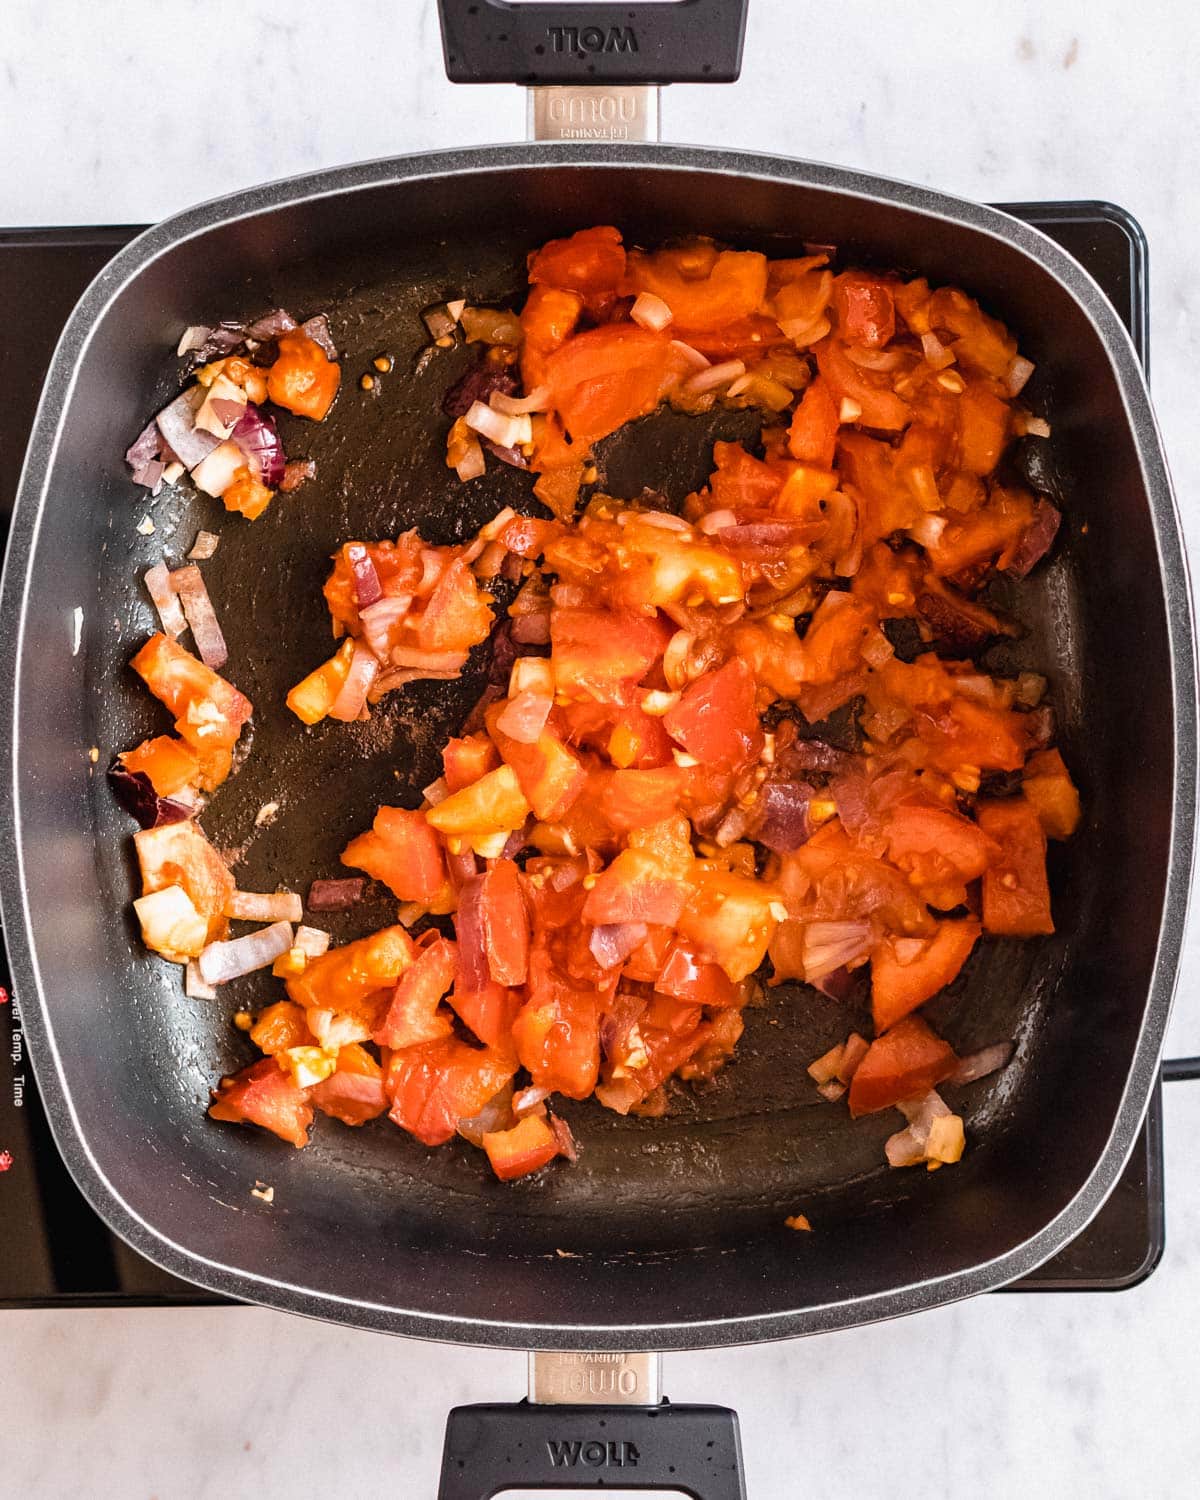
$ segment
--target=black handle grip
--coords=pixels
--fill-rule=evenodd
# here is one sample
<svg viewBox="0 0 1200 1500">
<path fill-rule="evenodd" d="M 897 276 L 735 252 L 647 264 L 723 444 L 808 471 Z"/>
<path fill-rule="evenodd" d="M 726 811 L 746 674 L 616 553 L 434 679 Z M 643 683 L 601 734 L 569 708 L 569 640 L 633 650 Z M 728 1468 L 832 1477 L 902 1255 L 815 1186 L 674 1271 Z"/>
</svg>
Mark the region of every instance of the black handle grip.
<svg viewBox="0 0 1200 1500">
<path fill-rule="evenodd" d="M 1162 1063 L 1164 1082 L 1189 1081 L 1200 1079 L 1200 1057 L 1186 1057 L 1175 1059 L 1167 1059 Z"/>
<path fill-rule="evenodd" d="M 506 0 L 438 0 L 448 79 L 457 83 L 517 83 L 529 85 L 596 84 L 664 84 L 674 82 L 734 82 L 740 73 L 748 0 L 677 0 L 673 3 L 587 3 L 583 0 L 566 0 L 553 4 L 521 4 Z"/>
<path fill-rule="evenodd" d="M 673 1405 L 665 1401 L 657 1407 L 581 1405 L 483 1404 L 455 1408 L 449 1413 L 438 1500 L 486 1500 L 508 1489 L 675 1489 L 698 1500 L 746 1500 L 737 1413 L 717 1406 Z"/>
</svg>

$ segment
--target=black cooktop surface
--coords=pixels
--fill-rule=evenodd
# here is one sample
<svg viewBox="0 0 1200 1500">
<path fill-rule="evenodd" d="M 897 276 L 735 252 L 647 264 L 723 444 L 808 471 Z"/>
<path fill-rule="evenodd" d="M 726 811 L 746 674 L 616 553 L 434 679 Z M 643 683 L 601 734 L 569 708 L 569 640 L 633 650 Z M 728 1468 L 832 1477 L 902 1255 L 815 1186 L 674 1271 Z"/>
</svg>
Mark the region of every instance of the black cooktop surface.
<svg viewBox="0 0 1200 1500">
<path fill-rule="evenodd" d="M 0 1035 L 6 1043 L 0 1069 L 0 1306 L 124 1303 L 203 1303 L 223 1300 L 179 1281 L 146 1261 L 109 1233 L 75 1188 L 53 1144 L 26 1051 L 17 1003 L 5 993 L 0 1005 Z M 64 322 L 87 283 L 139 228 L 124 227 L 0 230 L 0 538 L 6 531 L 43 376 Z M 1014 1285 L 1013 1290 L 1112 1290 L 1132 1286 L 1149 1275 L 1162 1255 L 1164 1236 L 1160 1093 L 1156 1091 L 1145 1126 L 1119 1185 L 1089 1228 L 1042 1268 Z M 1147 359 L 1147 251 L 1139 230 L 1120 209 L 1093 203 L 1005 205 L 1010 212 L 1044 230 L 1092 272 L 1128 326 L 1144 364 Z M 1 952 L 0 983 L 8 984 Z"/>
</svg>

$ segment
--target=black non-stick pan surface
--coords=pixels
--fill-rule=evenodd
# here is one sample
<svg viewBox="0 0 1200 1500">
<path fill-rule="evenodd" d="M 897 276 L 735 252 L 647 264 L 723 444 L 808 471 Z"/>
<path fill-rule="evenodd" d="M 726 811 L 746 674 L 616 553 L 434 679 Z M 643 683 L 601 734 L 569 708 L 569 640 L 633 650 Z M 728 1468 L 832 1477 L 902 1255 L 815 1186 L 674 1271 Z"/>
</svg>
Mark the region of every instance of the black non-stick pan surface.
<svg viewBox="0 0 1200 1500">
<path fill-rule="evenodd" d="M 1036 1265 L 1079 1229 L 1110 1187 L 1145 1108 L 1174 977 L 1191 849 L 1193 694 L 1189 606 L 1169 488 L 1133 353 L 1115 315 L 1082 270 L 1035 232 L 986 210 L 822 167 L 682 149 L 500 148 L 325 174 L 182 216 L 122 253 L 85 298 L 56 357 L 24 482 L 4 584 L 5 618 L 22 626 L 9 645 L 14 804 L 4 826 L 4 916 L 40 1075 L 66 1158 L 101 1213 L 153 1260 L 219 1290 L 351 1322 L 444 1338 L 538 1346 L 651 1347 L 740 1341 L 862 1321 L 997 1285 Z M 853 1121 L 815 1096 L 805 1065 L 868 1016 L 798 985 L 781 986 L 750 1012 L 736 1061 L 662 1120 L 623 1119 L 587 1102 L 564 1107 L 582 1149 L 579 1165 L 503 1186 L 464 1142 L 430 1152 L 383 1120 L 354 1131 L 321 1118 L 306 1151 L 204 1119 L 210 1087 L 253 1056 L 230 1016 L 279 995 L 269 977 L 241 980 L 213 1002 L 184 999 L 177 970 L 143 951 L 128 911 L 136 886 L 129 819 L 112 803 L 102 773 L 111 756 L 167 722 L 125 666 L 156 622 L 138 579 L 161 556 L 177 564 L 202 526 L 222 534 L 204 573 L 230 645 L 227 674 L 256 704 L 248 757 L 202 819 L 245 890 L 271 890 L 341 873 L 337 854 L 383 802 L 414 807 L 488 676 L 486 647 L 457 684 L 417 683 L 387 698 L 368 723 L 302 728 L 283 704 L 286 689 L 331 653 L 321 589 L 335 547 L 416 527 L 435 543 L 462 539 L 504 506 L 533 510 L 530 476 L 497 465 L 466 487 L 444 465 L 443 393 L 479 355 L 469 346 L 429 352 L 420 310 L 447 297 L 511 305 L 520 299 L 525 253 L 547 237 L 595 222 L 616 222 L 634 244 L 699 232 L 782 256 L 813 240 L 837 242 L 842 263 L 896 267 L 965 286 L 1011 325 L 1039 371 L 1027 395 L 1054 427 L 1035 472 L 1068 517 L 1054 559 L 1026 584 L 995 587 L 1026 633 L 984 660 L 989 670 L 1048 673 L 1064 753 L 1082 788 L 1085 825 L 1051 860 L 1057 936 L 1030 943 L 987 940 L 930 1017 L 960 1051 L 1012 1036 L 1018 1054 L 1005 1072 L 947 1096 L 966 1117 L 969 1153 L 953 1171 L 889 1172 L 882 1159 L 895 1116 Z M 327 311 L 343 359 L 343 391 L 324 425 L 281 419 L 288 456 L 316 459 L 317 479 L 249 525 L 182 485 L 151 504 L 122 471 L 123 448 L 180 384 L 172 348 L 185 324 L 254 315 L 279 303 L 299 317 Z M 756 415 L 721 411 L 703 419 L 655 414 L 600 446 L 600 488 L 622 497 L 653 487 L 675 504 L 706 480 L 714 438 L 755 439 Z M 395 903 L 381 898 L 332 920 L 336 941 L 392 921 Z M 369 393 L 357 381 L 381 352 L 396 362 Z M 799 1211 L 814 1224 L 811 1236 L 783 1227 Z M 79 651 L 71 654 L 73 609 L 83 609 Z M 275 1187 L 272 1205 L 250 1195 L 257 1180 Z"/>
</svg>

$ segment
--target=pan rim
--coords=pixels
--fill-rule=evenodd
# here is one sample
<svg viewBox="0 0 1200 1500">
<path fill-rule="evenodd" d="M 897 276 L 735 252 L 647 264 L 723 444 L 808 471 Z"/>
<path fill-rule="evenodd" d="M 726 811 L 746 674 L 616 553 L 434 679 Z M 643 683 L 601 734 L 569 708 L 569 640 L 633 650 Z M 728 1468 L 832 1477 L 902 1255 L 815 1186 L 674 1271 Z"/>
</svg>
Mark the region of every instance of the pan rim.
<svg viewBox="0 0 1200 1500">
<path fill-rule="evenodd" d="M 922 187 L 834 166 L 763 154 L 696 147 L 558 143 L 486 147 L 416 154 L 321 171 L 238 192 L 189 209 L 153 226 L 117 254 L 86 290 L 63 332 L 49 369 L 27 451 L 0 589 L 0 608 L 17 624 L 4 643 L 0 723 L 8 758 L 7 796 L 0 800 L 0 900 L 13 975 L 35 1064 L 54 1137 L 72 1175 L 103 1220 L 139 1252 L 175 1275 L 226 1295 L 358 1326 L 450 1342 L 524 1348 L 683 1349 L 766 1341 L 862 1324 L 950 1302 L 1006 1284 L 1046 1261 L 1098 1213 L 1135 1142 L 1158 1072 L 1158 1058 L 1170 1012 L 1186 921 L 1194 845 L 1196 758 L 1196 670 L 1190 586 L 1178 515 L 1155 416 L 1132 342 L 1100 288 L 1083 268 L 1042 232 L 998 210 Z M 1156 543 L 1168 631 L 1174 726 L 1173 818 L 1158 942 L 1138 1038 L 1111 1131 L 1089 1174 L 1066 1206 L 1034 1235 L 988 1261 L 877 1293 L 769 1313 L 651 1324 L 543 1324 L 425 1312 L 317 1291 L 222 1264 L 171 1240 L 134 1210 L 110 1182 L 87 1140 L 63 1071 L 36 954 L 25 887 L 18 795 L 21 663 L 29 569 L 79 360 L 113 299 L 163 253 L 217 227 L 277 209 L 413 180 L 567 166 L 657 168 L 790 183 L 899 206 L 1003 240 L 1055 278 L 1088 317 L 1111 364 L 1141 469 Z"/>
</svg>

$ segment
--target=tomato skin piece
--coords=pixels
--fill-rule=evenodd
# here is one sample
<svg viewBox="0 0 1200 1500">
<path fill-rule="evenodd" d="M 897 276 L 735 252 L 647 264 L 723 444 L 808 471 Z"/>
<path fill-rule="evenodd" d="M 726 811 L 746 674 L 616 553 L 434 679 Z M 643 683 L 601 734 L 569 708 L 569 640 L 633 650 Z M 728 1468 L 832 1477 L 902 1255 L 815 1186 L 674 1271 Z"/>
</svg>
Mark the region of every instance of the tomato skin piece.
<svg viewBox="0 0 1200 1500">
<path fill-rule="evenodd" d="M 818 377 L 809 386 L 796 406 L 789 431 L 788 442 L 789 451 L 796 460 L 828 469 L 833 467 L 840 419 L 838 406 L 824 381 Z"/>
<path fill-rule="evenodd" d="M 308 1145 L 308 1131 L 315 1117 L 305 1091 L 297 1088 L 290 1076 L 279 1068 L 273 1058 L 265 1058 L 230 1077 L 223 1078 L 209 1107 L 210 1118 L 226 1122 L 255 1124 L 275 1134 L 298 1149 Z"/>
<path fill-rule="evenodd" d="M 442 753 L 444 778 L 450 791 L 457 791 L 479 779 L 499 764 L 499 756 L 495 747 L 486 734 L 480 732 L 466 737 L 448 739 Z"/>
<path fill-rule="evenodd" d="M 335 1072 L 311 1088 L 310 1095 L 312 1103 L 324 1113 L 350 1126 L 359 1126 L 382 1115 L 389 1107 L 381 1067 L 360 1044 L 349 1044 L 339 1049 Z"/>
<path fill-rule="evenodd" d="M 978 804 L 979 826 L 998 844 L 1000 852 L 983 877 L 983 925 L 987 932 L 1003 936 L 1029 937 L 1054 933 L 1046 866 L 1046 836 L 1035 807 L 1022 796 Z"/>
<path fill-rule="evenodd" d="M 511 1181 L 536 1171 L 547 1164 L 559 1154 L 559 1143 L 547 1121 L 537 1115 L 528 1115 L 511 1128 L 500 1132 L 484 1132 L 482 1139 L 484 1149 L 495 1175 L 502 1181 Z"/>
<path fill-rule="evenodd" d="M 485 939 L 488 964 L 492 979 L 498 984 L 510 987 L 523 984 L 527 978 L 530 935 L 530 924 L 523 891 L 523 876 L 513 860 L 503 858 L 495 860 L 482 877 Z"/>
<path fill-rule="evenodd" d="M 720 1008 L 736 1006 L 742 1002 L 738 989 L 719 966 L 700 951 L 696 946 L 677 938 L 668 950 L 664 963 L 654 982 L 657 991 L 687 1003 Z"/>
<path fill-rule="evenodd" d="M 687 886 L 649 854 L 641 850 L 626 849 L 598 876 L 584 903 L 582 914 L 583 921 L 597 925 L 632 923 L 673 926 L 679 919 L 688 896 Z"/>
<path fill-rule="evenodd" d="M 428 1147 L 441 1146 L 453 1137 L 459 1120 L 474 1116 L 512 1078 L 516 1070 L 515 1062 L 486 1050 L 478 1049 L 453 1037 L 397 1050 L 390 1055 L 384 1086 L 392 1102 L 388 1117 Z"/>
<path fill-rule="evenodd" d="M 574 335 L 544 359 L 544 380 L 551 390 L 553 404 L 573 442 L 587 445 L 605 437 L 624 424 L 652 411 L 659 404 L 659 393 L 666 375 L 670 338 L 667 333 L 654 333 L 631 324 L 608 324 Z"/>
<path fill-rule="evenodd" d="M 297 329 L 284 334 L 278 340 L 279 352 L 267 375 L 268 396 L 272 402 L 295 414 L 317 421 L 324 419 L 337 393 L 340 382 L 340 365 L 329 360 L 324 351 L 315 341 Z"/>
<path fill-rule="evenodd" d="M 923 1095 L 950 1075 L 958 1065 L 958 1058 L 949 1044 L 940 1038 L 917 1016 L 910 1014 L 873 1042 L 856 1071 L 850 1085 L 848 1100 L 851 1115 L 855 1118 L 892 1107 L 901 1100 Z"/>
<path fill-rule="evenodd" d="M 980 923 L 972 918 L 939 922 L 934 936 L 929 940 L 885 938 L 872 955 L 871 985 L 873 1018 L 877 1034 L 881 1034 L 937 994 L 957 976 L 972 951 L 981 931 Z M 920 944 L 919 951 L 904 963 L 897 942 Z"/>
<path fill-rule="evenodd" d="M 441 1000 L 454 982 L 458 967 L 457 945 L 442 936 L 417 953 L 414 961 L 398 978 L 386 1013 L 371 1037 L 378 1045 L 394 1049 L 439 1039 L 452 1033 L 451 1019 L 439 1009 Z"/>
<path fill-rule="evenodd" d="M 891 290 L 885 281 L 859 272 L 846 272 L 834 277 L 834 302 L 840 335 L 849 342 L 873 349 L 883 348 L 895 334 L 895 306 Z"/>
<path fill-rule="evenodd" d="M 901 805 L 890 810 L 884 830 L 889 858 L 901 868 L 919 870 L 922 857 L 933 855 L 948 863 L 965 882 L 982 876 L 989 862 L 999 851 L 996 845 L 979 826 L 960 814 L 948 810 L 916 805 Z"/>
<path fill-rule="evenodd" d="M 422 812 L 384 806 L 378 810 L 371 830 L 357 836 L 341 854 L 341 863 L 349 868 L 358 869 L 386 885 L 399 901 L 427 904 L 435 899 L 445 886 L 447 877 L 440 842 Z"/>
<path fill-rule="evenodd" d="M 756 759 L 763 749 L 763 736 L 755 705 L 755 684 L 753 674 L 739 658 L 733 658 L 722 667 L 699 678 L 685 689 L 680 700 L 663 718 L 664 728 L 686 751 L 702 763 L 736 771 Z"/>
<path fill-rule="evenodd" d="M 391 989 L 414 960 L 417 951 L 405 927 L 394 925 L 347 944 L 330 949 L 324 954 L 310 961 L 302 974 L 288 979 L 285 984 L 290 998 L 306 1008 L 327 1008 L 336 1011 L 351 1010 L 383 989 Z"/>
</svg>

